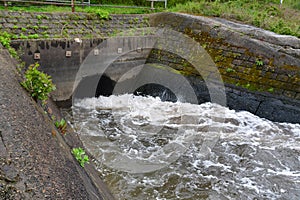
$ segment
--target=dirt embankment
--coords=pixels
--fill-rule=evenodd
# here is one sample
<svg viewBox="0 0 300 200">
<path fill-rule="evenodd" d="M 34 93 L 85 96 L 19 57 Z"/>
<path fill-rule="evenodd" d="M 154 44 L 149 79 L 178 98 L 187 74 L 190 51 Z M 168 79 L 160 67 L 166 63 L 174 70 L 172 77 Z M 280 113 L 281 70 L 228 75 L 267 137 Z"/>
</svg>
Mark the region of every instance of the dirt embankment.
<svg viewBox="0 0 300 200">
<path fill-rule="evenodd" d="M 33 101 L 25 90 L 20 85 L 18 81 L 19 77 L 16 72 L 15 67 L 17 63 L 11 58 L 7 51 L 0 46 L 0 199 L 11 199 L 15 200 L 20 199 L 57 199 L 111 199 L 112 197 L 101 182 L 96 172 L 91 165 L 87 165 L 84 169 L 80 167 L 71 154 L 69 145 L 77 145 L 76 136 L 70 135 L 64 138 L 58 133 L 54 137 L 52 133 L 55 128 L 49 118 L 37 104 Z"/>
</svg>

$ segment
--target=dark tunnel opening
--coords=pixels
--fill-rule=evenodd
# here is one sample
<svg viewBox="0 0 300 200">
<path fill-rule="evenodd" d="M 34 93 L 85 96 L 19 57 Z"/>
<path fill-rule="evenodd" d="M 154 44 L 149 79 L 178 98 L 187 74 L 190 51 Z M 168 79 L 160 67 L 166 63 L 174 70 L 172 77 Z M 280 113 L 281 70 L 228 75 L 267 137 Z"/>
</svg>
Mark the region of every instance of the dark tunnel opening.
<svg viewBox="0 0 300 200">
<path fill-rule="evenodd" d="M 109 77 L 105 75 L 102 75 L 98 83 L 96 91 L 95 97 L 104 96 L 108 96 L 112 95 L 114 88 L 116 84 L 116 82 L 114 81 Z"/>
<path fill-rule="evenodd" d="M 157 84 L 153 83 L 149 83 L 142 86 L 136 89 L 133 93 L 134 95 L 141 96 L 147 96 L 158 97 L 163 101 L 175 102 L 178 100 L 175 94 L 168 88 L 164 86 Z M 106 75 L 102 75 L 100 79 L 99 80 L 96 91 L 95 97 L 104 96 L 109 96 L 113 94 L 114 88 L 116 84 L 116 82 Z"/>
<path fill-rule="evenodd" d="M 145 96 L 159 97 L 161 100 L 162 101 L 178 102 L 176 101 L 178 100 L 175 94 L 168 88 L 164 86 L 158 84 L 152 83 L 148 84 L 146 84 L 140 87 L 134 91 L 134 95 Z"/>
</svg>

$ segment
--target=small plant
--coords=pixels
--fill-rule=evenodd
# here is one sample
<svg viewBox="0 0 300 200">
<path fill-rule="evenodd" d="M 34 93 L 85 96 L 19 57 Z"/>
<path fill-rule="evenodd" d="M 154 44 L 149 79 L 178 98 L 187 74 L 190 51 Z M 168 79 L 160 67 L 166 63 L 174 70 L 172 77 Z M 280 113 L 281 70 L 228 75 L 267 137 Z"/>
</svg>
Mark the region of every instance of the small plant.
<svg viewBox="0 0 300 200">
<path fill-rule="evenodd" d="M 28 39 L 28 36 L 25 35 L 21 33 L 19 37 L 21 39 Z"/>
<path fill-rule="evenodd" d="M 43 34 L 43 38 L 50 38 L 49 34 Z"/>
<path fill-rule="evenodd" d="M 6 48 L 10 47 L 10 43 L 11 39 L 10 41 L 11 35 L 9 33 L 5 32 L 1 33 L 0 34 L 0 43 Z"/>
<path fill-rule="evenodd" d="M 262 60 L 258 59 L 257 58 L 255 62 L 256 66 L 263 66 L 264 64 Z"/>
<path fill-rule="evenodd" d="M 274 88 L 272 87 L 268 89 L 268 92 L 273 93 L 274 92 Z"/>
<path fill-rule="evenodd" d="M 236 71 L 235 70 L 231 68 L 227 68 L 226 71 L 227 73 L 231 73 Z"/>
<path fill-rule="evenodd" d="M 45 19 L 49 19 L 46 15 L 40 14 L 42 15 L 38 15 L 35 17 L 39 20 Z"/>
<path fill-rule="evenodd" d="M 59 129 L 62 134 L 65 134 L 66 132 L 67 124 L 65 119 L 61 119 L 60 121 L 56 121 L 55 124 L 56 128 Z"/>
<path fill-rule="evenodd" d="M 42 18 L 42 15 L 38 15 L 35 17 L 39 20 L 43 19 Z"/>
<path fill-rule="evenodd" d="M 97 10 L 96 13 L 96 14 L 100 20 L 101 19 L 107 20 L 111 18 L 108 11 L 101 10 Z"/>
<path fill-rule="evenodd" d="M 75 157 L 76 159 L 83 168 L 85 163 L 89 163 L 89 157 L 88 157 L 83 149 L 79 147 L 80 148 L 74 148 L 72 149 L 72 153 Z"/>
<path fill-rule="evenodd" d="M 12 35 L 12 39 L 18 39 L 20 37 L 17 35 Z"/>
<path fill-rule="evenodd" d="M 56 116 L 55 115 L 51 115 L 51 119 L 54 121 L 56 118 Z"/>
<path fill-rule="evenodd" d="M 33 28 L 31 29 L 34 29 L 36 32 L 39 28 L 40 27 L 36 25 L 31 27 Z"/>
<path fill-rule="evenodd" d="M 25 75 L 25 79 L 21 84 L 31 95 L 35 100 L 41 100 L 44 105 L 48 99 L 48 97 L 49 93 L 55 90 L 55 86 L 52 82 L 52 80 L 50 76 L 38 70 L 39 65 L 37 62 L 36 64 L 30 65 L 28 69 L 26 70 Z"/>
<path fill-rule="evenodd" d="M 10 46 L 11 39 L 13 36 L 6 32 L 0 32 L 0 43 L 6 48 L 7 48 L 11 56 L 15 58 L 18 58 L 18 55 L 15 49 Z"/>
<path fill-rule="evenodd" d="M 250 89 L 251 85 L 252 84 L 248 83 L 244 86 L 246 89 Z"/>
<path fill-rule="evenodd" d="M 37 34 L 30 34 L 32 35 L 28 35 L 28 39 L 38 39 L 39 37 L 39 35 Z"/>
<path fill-rule="evenodd" d="M 26 28 L 22 27 L 21 30 L 22 32 L 26 32 L 28 30 Z"/>
<path fill-rule="evenodd" d="M 41 26 L 38 28 L 46 30 L 50 27 L 46 26 Z"/>
</svg>

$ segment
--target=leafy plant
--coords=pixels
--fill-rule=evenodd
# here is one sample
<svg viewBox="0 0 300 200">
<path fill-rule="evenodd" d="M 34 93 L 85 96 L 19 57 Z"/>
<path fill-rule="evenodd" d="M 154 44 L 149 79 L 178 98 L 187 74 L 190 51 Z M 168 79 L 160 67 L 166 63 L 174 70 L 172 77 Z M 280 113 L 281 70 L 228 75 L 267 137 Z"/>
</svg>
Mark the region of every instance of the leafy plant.
<svg viewBox="0 0 300 200">
<path fill-rule="evenodd" d="M 39 35 L 37 34 L 30 34 L 32 35 L 28 35 L 28 39 L 38 39 L 39 37 Z"/>
<path fill-rule="evenodd" d="M 274 88 L 272 87 L 268 89 L 268 92 L 272 93 L 273 91 L 274 93 Z"/>
<path fill-rule="evenodd" d="M 10 43 L 11 39 L 10 41 L 11 36 L 10 34 L 6 32 L 2 32 L 1 34 L 0 32 L 0 43 L 6 48 L 10 47 Z"/>
<path fill-rule="evenodd" d="M 37 15 L 36 17 L 38 20 L 47 19 L 49 18 L 45 15 L 41 14 L 42 15 Z"/>
<path fill-rule="evenodd" d="M 65 134 L 66 132 L 67 124 L 65 119 L 61 119 L 60 121 L 56 121 L 55 124 L 56 128 L 59 129 L 62 134 Z"/>
<path fill-rule="evenodd" d="M 35 31 L 39 29 L 39 26 L 35 25 L 36 26 L 32 26 L 32 29 L 36 30 Z"/>
<path fill-rule="evenodd" d="M 38 28 L 46 30 L 46 29 L 50 28 L 47 26 L 41 26 Z"/>
<path fill-rule="evenodd" d="M 13 36 L 6 32 L 0 32 L 0 43 L 6 48 L 7 48 L 12 57 L 16 58 L 18 57 L 17 53 L 14 48 L 13 48 L 10 46 L 11 38 L 13 38 Z"/>
<path fill-rule="evenodd" d="M 48 96 L 50 92 L 54 91 L 56 89 L 54 83 L 53 85 L 52 80 L 50 76 L 38 70 L 39 65 L 37 62 L 36 64 L 30 65 L 28 69 L 26 70 L 25 75 L 25 79 L 21 84 L 31 95 L 35 100 L 41 100 L 43 104 L 48 100 Z"/>
<path fill-rule="evenodd" d="M 28 36 L 25 35 L 21 33 L 19 37 L 21 39 L 28 39 Z"/>
<path fill-rule="evenodd" d="M 256 66 L 263 66 L 263 64 L 264 64 L 262 60 L 258 59 L 255 61 Z"/>
<path fill-rule="evenodd" d="M 43 19 L 42 18 L 42 15 L 38 15 L 35 17 L 39 20 Z"/>
<path fill-rule="evenodd" d="M 82 167 L 84 167 L 85 163 L 89 163 L 89 157 L 88 157 L 83 149 L 79 147 L 80 148 L 73 148 L 72 150 L 72 154 L 74 155 L 76 159 Z"/>
<path fill-rule="evenodd" d="M 251 85 L 252 84 L 248 83 L 244 86 L 246 89 L 250 89 Z"/>
<path fill-rule="evenodd" d="M 96 11 L 96 15 L 100 18 L 98 19 L 103 19 L 107 20 L 110 19 L 110 15 L 108 11 L 102 10 L 101 11 L 100 9 Z"/>
<path fill-rule="evenodd" d="M 26 28 L 22 27 L 21 30 L 22 32 L 26 32 L 28 30 Z"/>
<path fill-rule="evenodd" d="M 228 73 L 235 72 L 235 70 L 231 68 L 227 68 L 226 71 Z"/>
</svg>

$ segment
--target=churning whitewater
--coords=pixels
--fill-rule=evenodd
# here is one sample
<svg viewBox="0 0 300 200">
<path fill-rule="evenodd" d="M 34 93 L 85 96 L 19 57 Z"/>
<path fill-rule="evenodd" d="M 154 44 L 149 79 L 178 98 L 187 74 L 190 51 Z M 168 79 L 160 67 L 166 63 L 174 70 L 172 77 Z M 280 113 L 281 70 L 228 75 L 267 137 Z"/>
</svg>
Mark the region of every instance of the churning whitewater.
<svg viewBox="0 0 300 200">
<path fill-rule="evenodd" d="M 237 112 L 215 104 L 209 103 L 198 105 L 176 102 L 163 102 L 158 98 L 127 95 L 83 99 L 76 102 L 69 114 L 70 119 L 74 128 L 78 133 L 86 148 L 94 157 L 101 176 L 108 185 L 116 198 L 123 200 L 188 199 L 192 200 L 205 199 L 283 199 L 296 200 L 300 199 L 300 124 L 275 123 L 258 117 L 246 111 Z"/>
</svg>

